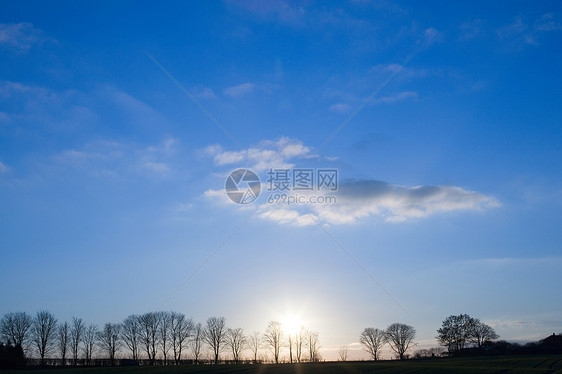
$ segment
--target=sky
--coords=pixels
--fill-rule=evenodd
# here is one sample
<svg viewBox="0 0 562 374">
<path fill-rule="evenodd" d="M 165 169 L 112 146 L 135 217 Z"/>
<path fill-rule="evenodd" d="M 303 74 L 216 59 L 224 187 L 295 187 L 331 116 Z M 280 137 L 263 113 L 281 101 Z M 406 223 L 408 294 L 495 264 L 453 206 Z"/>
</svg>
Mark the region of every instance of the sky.
<svg viewBox="0 0 562 374">
<path fill-rule="evenodd" d="M 492 326 L 501 338 L 512 341 L 536 340 L 562 330 L 562 247 L 562 73 L 562 3 L 553 1 L 396 2 L 392 1 L 299 2 L 247 0 L 222 2 L 52 1 L 0 1 L 0 312 L 50 310 L 62 321 L 78 316 L 91 323 L 119 322 L 130 314 L 158 310 L 178 310 L 198 321 L 224 315 L 228 326 L 263 332 L 269 320 L 297 323 L 319 332 L 322 356 L 335 360 L 340 346 L 348 345 L 350 358 L 368 358 L 357 343 L 364 327 L 384 328 L 395 321 L 416 327 L 418 348 L 437 346 L 436 331 L 448 315 L 467 313 Z M 274 171 L 294 173 L 296 169 L 337 171 L 337 188 L 300 191 L 271 189 Z M 246 204 L 234 203 L 225 192 L 225 180 L 236 169 L 249 169 L 260 179 L 257 199 Z M 303 203 L 287 203 L 296 195 L 305 199 Z M 240 181 L 240 191 L 246 191 L 249 183 Z"/>
</svg>

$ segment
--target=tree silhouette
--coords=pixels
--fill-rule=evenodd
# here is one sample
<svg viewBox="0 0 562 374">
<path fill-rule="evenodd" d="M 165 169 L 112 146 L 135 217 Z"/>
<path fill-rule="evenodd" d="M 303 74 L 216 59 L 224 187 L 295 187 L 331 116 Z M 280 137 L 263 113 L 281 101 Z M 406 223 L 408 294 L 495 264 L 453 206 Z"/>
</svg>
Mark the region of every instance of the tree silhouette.
<svg viewBox="0 0 562 374">
<path fill-rule="evenodd" d="M 214 358 L 214 363 L 217 364 L 219 360 L 219 356 L 221 352 L 224 348 L 224 344 L 226 343 L 226 319 L 223 317 L 211 317 L 207 320 L 206 327 L 204 337 L 205 342 L 210 346 L 213 352 Z"/>
<path fill-rule="evenodd" d="M 339 357 L 340 361 L 344 362 L 347 361 L 348 355 L 348 348 L 345 344 L 344 346 L 341 346 L 339 350 Z"/>
<path fill-rule="evenodd" d="M 247 344 L 247 339 L 242 328 L 238 328 L 234 329 L 227 329 L 227 341 L 231 349 L 233 357 L 234 362 L 237 363 L 239 362 L 242 351 L 246 348 Z"/>
<path fill-rule="evenodd" d="M 171 320 L 171 335 L 174 358 L 175 363 L 179 364 L 181 359 L 183 350 L 186 348 L 189 339 L 192 334 L 193 330 L 193 321 L 185 316 L 183 313 L 172 312 L 170 316 Z"/>
<path fill-rule="evenodd" d="M 150 364 L 152 365 L 155 363 L 157 351 L 158 343 L 159 319 L 157 313 L 149 312 L 144 314 L 139 317 L 141 342 L 143 342 L 146 353 Z"/>
<path fill-rule="evenodd" d="M 281 323 L 274 321 L 270 321 L 264 333 L 264 342 L 266 346 L 270 349 L 274 356 L 275 363 L 279 363 L 279 357 L 282 340 L 283 335 L 281 327 Z"/>
<path fill-rule="evenodd" d="M 83 340 L 83 346 L 86 364 L 90 365 L 94 356 L 97 338 L 98 328 L 95 324 L 90 324 L 85 330 Z"/>
<path fill-rule="evenodd" d="M 0 321 L 0 336 L 2 341 L 6 342 L 10 342 L 14 344 L 14 346 L 19 346 L 25 349 L 31 337 L 31 330 L 33 322 L 33 318 L 25 312 L 12 312 L 4 315 Z"/>
<path fill-rule="evenodd" d="M 458 315 L 451 315 L 444 320 L 441 327 L 437 330 L 438 334 L 437 338 L 442 345 L 446 346 L 449 352 L 457 352 L 467 347 L 469 343 L 474 343 L 477 347 L 481 347 L 485 342 L 493 340 L 499 337 L 491 327 L 483 323 L 479 320 L 471 317 L 467 314 L 462 314 Z"/>
<path fill-rule="evenodd" d="M 70 327 L 70 345 L 72 356 L 73 361 L 73 365 L 75 366 L 77 365 L 80 343 L 82 342 L 85 331 L 85 325 L 82 319 L 80 318 L 73 317 L 71 326 Z"/>
<path fill-rule="evenodd" d="M 306 331 L 304 327 L 305 326 L 301 326 L 299 330 L 296 332 L 295 337 L 295 348 L 296 358 L 297 362 L 301 362 L 303 349 L 306 337 Z"/>
<path fill-rule="evenodd" d="M 55 339 L 57 321 L 54 315 L 47 311 L 44 310 L 37 312 L 36 316 L 33 321 L 32 330 L 32 339 L 40 357 L 40 364 L 44 365 L 45 356 L 50 353 L 54 344 L 54 337 Z"/>
<path fill-rule="evenodd" d="M 163 356 L 164 360 L 164 365 L 167 365 L 168 353 L 171 348 L 170 346 L 172 321 L 171 312 L 165 311 L 161 311 L 157 313 L 159 319 L 158 330 L 158 339 Z"/>
<path fill-rule="evenodd" d="M 201 323 L 197 323 L 194 327 L 193 334 L 193 338 L 191 343 L 194 360 L 197 365 L 199 361 L 201 355 L 203 346 L 205 331 Z"/>
<path fill-rule="evenodd" d="M 387 327 L 386 334 L 386 339 L 389 344 L 391 348 L 397 355 L 401 360 L 405 358 L 405 355 L 409 348 L 410 348 L 414 345 L 413 340 L 416 334 L 416 330 L 411 326 L 405 324 L 399 323 L 394 323 Z"/>
<path fill-rule="evenodd" d="M 58 326 L 57 333 L 57 346 L 60 356 L 62 366 L 66 365 L 66 359 L 67 353 L 70 343 L 70 328 L 68 322 L 64 322 L 64 323 Z"/>
<path fill-rule="evenodd" d="M 499 338 L 499 335 L 495 332 L 493 328 L 477 319 L 474 319 L 472 330 L 472 335 L 470 340 L 479 348 L 483 346 L 484 343 L 494 340 Z"/>
<path fill-rule="evenodd" d="M 261 336 L 259 332 L 255 331 L 249 336 L 248 343 L 250 349 L 252 353 L 253 363 L 257 363 L 258 356 L 259 350 L 261 346 Z"/>
<path fill-rule="evenodd" d="M 141 343 L 140 328 L 139 316 L 135 315 L 130 315 L 123 321 L 121 329 L 121 334 L 123 342 L 127 348 L 131 351 L 133 360 L 139 360 L 139 347 Z"/>
<path fill-rule="evenodd" d="M 121 324 L 107 323 L 103 326 L 102 330 L 97 333 L 97 338 L 101 346 L 106 352 L 111 363 L 111 365 L 115 365 L 115 359 L 116 353 L 119 348 L 121 342 L 120 333 Z"/>
<path fill-rule="evenodd" d="M 306 341 L 305 343 L 309 353 L 309 358 L 310 362 L 314 362 L 319 360 L 319 347 L 320 349 L 319 340 L 319 333 L 314 331 L 307 331 L 306 334 Z"/>
<path fill-rule="evenodd" d="M 360 337 L 360 343 L 364 345 L 364 350 L 368 352 L 372 357 L 375 362 L 378 358 L 378 353 L 381 348 L 386 342 L 386 333 L 380 329 L 374 328 L 365 328 Z"/>
</svg>

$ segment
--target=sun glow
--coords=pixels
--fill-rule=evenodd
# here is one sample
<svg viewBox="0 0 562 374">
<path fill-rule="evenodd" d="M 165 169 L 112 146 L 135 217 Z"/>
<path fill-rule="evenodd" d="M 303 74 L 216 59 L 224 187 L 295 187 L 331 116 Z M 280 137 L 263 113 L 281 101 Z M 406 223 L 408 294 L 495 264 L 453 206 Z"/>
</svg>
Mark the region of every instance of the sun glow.
<svg viewBox="0 0 562 374">
<path fill-rule="evenodd" d="M 298 315 L 292 314 L 288 314 L 284 316 L 284 317 L 281 321 L 281 326 L 283 331 L 285 335 L 293 335 L 297 333 L 300 329 L 304 327 L 304 325 L 303 321 Z"/>
</svg>

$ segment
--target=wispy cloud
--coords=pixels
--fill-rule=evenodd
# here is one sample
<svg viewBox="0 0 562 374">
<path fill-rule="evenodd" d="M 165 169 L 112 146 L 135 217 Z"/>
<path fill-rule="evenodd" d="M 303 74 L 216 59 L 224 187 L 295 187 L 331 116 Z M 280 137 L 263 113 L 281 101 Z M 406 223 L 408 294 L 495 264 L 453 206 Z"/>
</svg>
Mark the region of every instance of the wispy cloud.
<svg viewBox="0 0 562 374">
<path fill-rule="evenodd" d="M 203 86 L 198 86 L 190 88 L 190 91 L 194 96 L 200 99 L 212 99 L 216 98 L 216 96 L 214 92 L 211 88 Z"/>
<path fill-rule="evenodd" d="M 398 63 L 389 63 L 385 64 L 378 64 L 372 67 L 369 71 L 369 73 L 375 75 L 379 75 L 384 78 L 391 74 L 396 74 L 393 79 L 409 79 L 423 77 L 428 75 L 428 71 L 424 69 L 419 69 L 412 67 L 408 67 Z"/>
<path fill-rule="evenodd" d="M 255 90 L 256 86 L 255 84 L 247 82 L 236 86 L 229 87 L 225 89 L 223 91 L 225 95 L 230 96 L 235 98 L 243 96 L 253 92 Z"/>
<path fill-rule="evenodd" d="M 32 46 L 43 42 L 47 40 L 52 40 L 45 37 L 41 31 L 37 29 L 30 23 L 22 22 L 23 23 L 0 24 L 0 45 L 5 45 L 20 50 L 27 50 Z"/>
<path fill-rule="evenodd" d="M 524 17 L 519 16 L 514 18 L 513 22 L 498 29 L 497 34 L 500 40 L 508 42 L 521 42 L 526 44 L 535 46 L 539 45 L 539 41 L 540 37 L 547 33 L 562 30 L 562 24 L 558 19 L 554 13 L 545 13 L 532 22 L 528 22 Z"/>
<path fill-rule="evenodd" d="M 290 1 L 280 0 L 263 1 L 257 0 L 230 0 L 229 2 L 263 19 L 274 19 L 283 23 L 292 24 L 300 24 L 306 13 L 305 9 L 301 6 Z"/>
<path fill-rule="evenodd" d="M 329 109 L 330 111 L 340 113 L 346 113 L 350 111 L 351 110 L 351 106 L 349 104 L 345 103 L 337 103 L 332 105 L 331 105 Z"/>
<path fill-rule="evenodd" d="M 0 162 L 0 174 L 8 172 L 10 169 L 9 167 L 2 162 Z"/>
<path fill-rule="evenodd" d="M 534 22 L 534 29 L 538 31 L 555 31 L 562 30 L 562 23 L 555 17 L 554 13 L 548 13 L 544 14 Z"/>
<path fill-rule="evenodd" d="M 463 22 L 460 26 L 460 31 L 459 40 L 468 40 L 473 39 L 483 34 L 485 27 L 484 22 L 480 19 L 474 19 L 474 20 Z"/>
<path fill-rule="evenodd" d="M 100 85 L 87 92 L 71 88 L 59 90 L 46 87 L 11 81 L 0 81 L 0 99 L 6 101 L 8 110 L 3 114 L 3 120 L 14 126 L 20 126 L 26 129 L 35 128 L 47 128 L 51 131 L 60 132 L 67 132 L 80 130 L 95 125 L 99 125 L 101 121 L 107 121 L 119 116 L 123 123 L 134 128 L 154 126 L 166 123 L 167 119 L 151 106 L 147 104 L 140 99 L 112 85 Z"/>
<path fill-rule="evenodd" d="M 176 139 L 169 138 L 157 144 L 144 147 L 132 144 L 128 144 L 107 140 L 101 140 L 90 142 L 79 148 L 67 149 L 51 157 L 58 164 L 89 172 L 94 175 L 106 176 L 110 175 L 115 177 L 133 174 L 149 176 L 166 176 L 173 172 L 171 165 L 171 159 L 175 152 Z"/>
<path fill-rule="evenodd" d="M 414 99 L 418 97 L 418 93 L 411 91 L 404 91 L 393 95 L 379 98 L 372 100 L 371 104 L 388 103 L 394 103 L 410 99 Z"/>
<path fill-rule="evenodd" d="M 440 32 L 436 29 L 432 27 L 425 29 L 423 35 L 424 44 L 425 46 L 429 46 L 442 41 L 443 40 L 443 36 L 441 32 Z"/>
<path fill-rule="evenodd" d="M 555 266 L 562 265 L 562 257 L 504 257 L 500 258 L 485 258 L 461 261 L 460 263 L 464 265 L 479 267 L 485 266 L 492 267 L 512 267 L 516 266 L 520 267 L 535 266 L 550 265 Z"/>
</svg>

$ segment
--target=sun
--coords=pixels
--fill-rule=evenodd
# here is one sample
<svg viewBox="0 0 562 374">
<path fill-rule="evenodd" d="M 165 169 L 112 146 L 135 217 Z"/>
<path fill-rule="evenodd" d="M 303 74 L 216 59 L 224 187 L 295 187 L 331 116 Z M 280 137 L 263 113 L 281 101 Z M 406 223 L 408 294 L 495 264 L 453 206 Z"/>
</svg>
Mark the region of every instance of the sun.
<svg viewBox="0 0 562 374">
<path fill-rule="evenodd" d="M 303 320 L 298 315 L 294 314 L 286 314 L 281 321 L 281 327 L 283 331 L 286 335 L 293 335 L 297 333 L 304 325 Z"/>
</svg>

